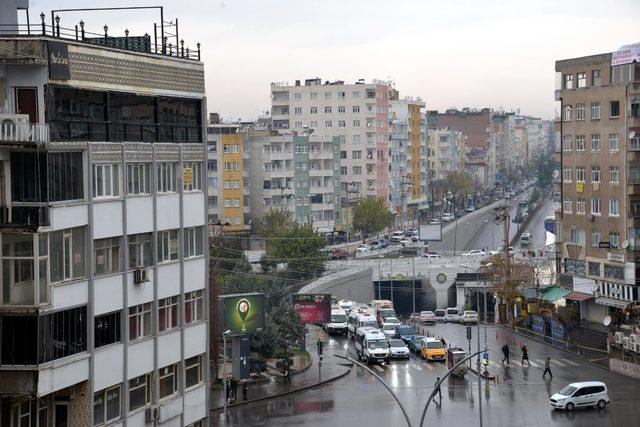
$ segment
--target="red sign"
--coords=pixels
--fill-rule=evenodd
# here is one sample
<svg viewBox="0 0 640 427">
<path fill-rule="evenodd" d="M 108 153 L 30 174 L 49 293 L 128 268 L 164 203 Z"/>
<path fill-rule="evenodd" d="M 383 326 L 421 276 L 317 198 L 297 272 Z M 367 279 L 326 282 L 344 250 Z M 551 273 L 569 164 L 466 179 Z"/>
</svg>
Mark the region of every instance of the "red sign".
<svg viewBox="0 0 640 427">
<path fill-rule="evenodd" d="M 308 323 L 326 323 L 330 322 L 331 316 L 331 294 L 293 294 L 292 296 L 294 309 L 299 312 L 301 318 L 301 322 L 305 324 Z"/>
</svg>

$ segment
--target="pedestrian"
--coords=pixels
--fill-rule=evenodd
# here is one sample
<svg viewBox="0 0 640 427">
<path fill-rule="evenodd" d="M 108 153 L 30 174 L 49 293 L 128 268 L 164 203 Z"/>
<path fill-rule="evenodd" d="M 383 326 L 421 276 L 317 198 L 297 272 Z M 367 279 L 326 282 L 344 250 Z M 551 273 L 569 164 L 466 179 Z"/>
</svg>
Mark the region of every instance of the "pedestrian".
<svg viewBox="0 0 640 427">
<path fill-rule="evenodd" d="M 527 344 L 523 344 L 521 348 L 522 352 L 522 364 L 523 366 L 526 359 L 528 365 L 530 366 L 530 363 L 528 353 L 528 349 L 526 345 Z"/>
<path fill-rule="evenodd" d="M 247 401 L 248 399 L 248 387 L 246 379 L 242 384 L 242 393 L 243 401 Z"/>
<path fill-rule="evenodd" d="M 290 384 L 291 382 L 289 368 L 287 365 L 284 369 L 283 374 L 284 383 L 288 383 Z"/>
<path fill-rule="evenodd" d="M 237 400 L 237 393 L 238 383 L 234 376 L 233 378 L 232 376 L 230 383 L 231 389 L 231 401 L 234 402 Z"/>
<path fill-rule="evenodd" d="M 509 359 L 510 355 L 510 351 L 508 343 L 505 343 L 502 348 L 502 350 L 504 357 L 502 361 L 502 364 L 504 364 L 505 360 L 507 361 L 507 365 L 509 365 L 510 360 Z"/>
<path fill-rule="evenodd" d="M 231 399 L 231 386 L 230 381 L 231 380 L 227 379 L 226 384 L 225 395 L 225 399 L 227 403 L 230 403 Z"/>
<path fill-rule="evenodd" d="M 440 405 L 442 401 L 441 388 L 439 382 L 440 382 L 440 378 L 438 376 L 436 379 L 435 387 L 436 387 L 434 395 L 434 399 L 435 398 L 435 394 L 437 393 L 439 397 L 439 401 Z"/>
<path fill-rule="evenodd" d="M 550 357 L 547 357 L 546 361 L 545 362 L 545 367 L 542 378 L 545 379 L 546 374 L 548 373 L 550 375 L 550 379 L 551 381 L 553 376 L 550 368 Z"/>
<path fill-rule="evenodd" d="M 323 350 L 324 342 L 319 338 L 318 337 L 317 344 L 317 352 L 320 360 L 323 360 Z"/>
<path fill-rule="evenodd" d="M 446 342 L 444 338 L 445 337 L 440 337 L 440 340 L 443 346 L 446 347 Z"/>
</svg>

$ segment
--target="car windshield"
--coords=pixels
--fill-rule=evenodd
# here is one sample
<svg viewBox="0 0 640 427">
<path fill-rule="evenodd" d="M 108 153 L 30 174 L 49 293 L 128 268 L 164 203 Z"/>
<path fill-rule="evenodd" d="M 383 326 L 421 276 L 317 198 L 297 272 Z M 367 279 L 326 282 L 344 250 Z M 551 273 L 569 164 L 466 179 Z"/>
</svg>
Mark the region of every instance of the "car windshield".
<svg viewBox="0 0 640 427">
<path fill-rule="evenodd" d="M 457 309 L 449 309 L 451 310 L 447 310 L 447 314 L 455 315 L 459 314 Z"/>
<path fill-rule="evenodd" d="M 332 315 L 331 318 L 331 322 L 334 323 L 345 323 L 346 321 L 346 316 L 341 314 L 337 314 L 339 315 Z"/>
<path fill-rule="evenodd" d="M 464 313 L 465 315 L 469 315 L 473 316 L 478 314 L 474 311 L 465 311 Z"/>
<path fill-rule="evenodd" d="M 415 332 L 413 328 L 409 326 L 402 326 L 398 328 L 398 333 L 401 335 L 408 335 L 415 334 Z"/>
<path fill-rule="evenodd" d="M 395 326 L 392 324 L 387 324 L 383 325 L 383 330 L 386 331 L 393 331 L 395 330 Z"/>
<path fill-rule="evenodd" d="M 384 317 L 393 316 L 395 313 L 393 309 L 380 309 L 379 312 L 380 316 Z"/>
<path fill-rule="evenodd" d="M 395 325 L 396 324 L 400 324 L 400 320 L 394 317 L 387 317 L 386 319 L 386 323 L 391 323 Z"/>
<path fill-rule="evenodd" d="M 389 346 L 392 347 L 405 347 L 405 345 L 401 340 L 393 339 L 394 340 L 389 340 Z"/>
<path fill-rule="evenodd" d="M 421 312 L 421 315 L 426 316 L 430 316 L 434 314 L 433 312 L 429 311 L 425 311 Z"/>
<path fill-rule="evenodd" d="M 383 349 L 388 348 L 388 345 L 386 340 L 370 340 L 372 341 L 367 341 L 367 348 L 371 350 L 378 349 Z"/>
<path fill-rule="evenodd" d="M 571 386 L 567 386 L 558 393 L 564 396 L 572 396 L 573 394 L 577 389 L 576 387 Z"/>
<path fill-rule="evenodd" d="M 369 320 L 363 321 L 361 322 L 361 326 L 367 326 L 378 327 L 378 324 L 376 320 L 374 318 L 373 320 Z"/>
<path fill-rule="evenodd" d="M 418 343 L 422 341 L 423 336 L 417 336 L 417 335 L 413 337 L 411 341 L 414 342 Z"/>
<path fill-rule="evenodd" d="M 437 311 L 436 310 L 435 315 L 440 317 L 445 316 L 445 311 Z"/>
<path fill-rule="evenodd" d="M 429 349 L 440 349 L 444 348 L 443 344 L 439 341 L 428 341 L 426 347 Z"/>
</svg>

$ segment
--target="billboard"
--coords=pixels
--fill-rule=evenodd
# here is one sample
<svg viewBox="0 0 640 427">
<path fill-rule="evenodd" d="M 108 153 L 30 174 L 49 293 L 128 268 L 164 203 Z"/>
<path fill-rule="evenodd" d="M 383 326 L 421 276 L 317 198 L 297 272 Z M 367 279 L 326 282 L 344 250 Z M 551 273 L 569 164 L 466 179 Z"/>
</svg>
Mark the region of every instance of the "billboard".
<svg viewBox="0 0 640 427">
<path fill-rule="evenodd" d="M 295 310 L 299 312 L 302 323 L 326 323 L 330 322 L 331 316 L 331 294 L 292 294 L 292 302 Z"/>
<path fill-rule="evenodd" d="M 252 333 L 262 330 L 265 324 L 264 295 L 257 293 L 251 293 L 247 294 L 237 294 L 220 296 L 219 303 L 219 311 L 223 324 L 224 331 L 229 330 L 237 334 Z"/>
<path fill-rule="evenodd" d="M 420 240 L 425 241 L 442 241 L 442 224 L 420 224 L 419 229 L 419 234 Z"/>
</svg>

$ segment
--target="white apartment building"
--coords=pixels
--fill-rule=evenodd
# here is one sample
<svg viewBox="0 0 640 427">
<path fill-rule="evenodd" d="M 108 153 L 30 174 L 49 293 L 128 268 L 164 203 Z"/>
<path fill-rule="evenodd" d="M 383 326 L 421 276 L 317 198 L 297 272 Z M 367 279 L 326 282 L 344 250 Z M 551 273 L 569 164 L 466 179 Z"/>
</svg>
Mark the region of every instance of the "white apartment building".
<svg viewBox="0 0 640 427">
<path fill-rule="evenodd" d="M 42 33 L 40 23 L 30 28 L 31 36 L 4 34 L 0 41 L 0 259 L 0 426 L 202 426 L 208 423 L 208 371 L 207 219 L 204 129 L 204 68 L 197 49 L 173 57 L 151 43 L 149 36 L 96 39 L 53 37 L 50 25 Z"/>
</svg>

